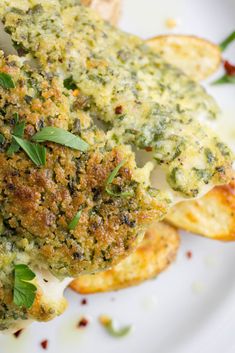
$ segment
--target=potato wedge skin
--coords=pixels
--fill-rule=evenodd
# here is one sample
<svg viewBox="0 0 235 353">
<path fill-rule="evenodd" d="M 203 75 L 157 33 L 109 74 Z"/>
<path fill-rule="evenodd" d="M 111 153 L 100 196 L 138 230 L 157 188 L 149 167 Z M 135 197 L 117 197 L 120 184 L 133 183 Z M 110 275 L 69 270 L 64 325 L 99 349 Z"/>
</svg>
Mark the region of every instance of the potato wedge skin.
<svg viewBox="0 0 235 353">
<path fill-rule="evenodd" d="M 235 180 L 228 185 L 216 187 L 206 195 L 200 199 L 193 201 L 182 202 L 173 208 L 167 216 L 166 220 L 176 227 L 216 240 L 227 241 L 235 241 Z"/>
<path fill-rule="evenodd" d="M 81 0 L 82 5 L 88 6 L 92 8 L 99 13 L 101 17 L 109 22 L 114 25 L 117 25 L 119 21 L 121 12 L 121 0 Z"/>
<path fill-rule="evenodd" d="M 89 294 L 117 290 L 139 284 L 144 281 L 154 277 L 164 270 L 175 260 L 180 241 L 177 231 L 172 227 L 163 222 L 157 224 L 154 228 L 149 229 L 146 233 L 143 241 L 137 250 L 127 258 L 116 266 L 109 270 L 92 275 L 84 275 L 73 281 L 70 286 L 74 290 L 82 294 Z"/>
<path fill-rule="evenodd" d="M 148 45 L 170 63 L 178 67 L 195 81 L 200 81 L 205 79 L 217 71 L 218 68 L 221 63 L 221 52 L 218 46 L 204 39 L 195 36 L 185 35 L 161 35 L 163 36 L 158 36 L 146 41 Z"/>
</svg>

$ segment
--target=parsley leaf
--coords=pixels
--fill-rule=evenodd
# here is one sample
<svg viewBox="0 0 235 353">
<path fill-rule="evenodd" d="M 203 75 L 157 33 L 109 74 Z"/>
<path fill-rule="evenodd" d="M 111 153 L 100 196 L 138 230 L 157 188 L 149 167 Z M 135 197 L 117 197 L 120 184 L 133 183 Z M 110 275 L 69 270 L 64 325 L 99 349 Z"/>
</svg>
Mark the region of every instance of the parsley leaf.
<svg viewBox="0 0 235 353">
<path fill-rule="evenodd" d="M 0 72 L 0 86 L 1 86 L 6 89 L 14 88 L 16 87 L 14 82 L 11 76 L 8 74 L 4 72 Z"/>
<path fill-rule="evenodd" d="M 235 31 L 233 31 L 228 37 L 224 39 L 225 40 L 221 42 L 219 46 L 220 46 L 221 51 L 225 51 L 230 44 L 235 40 Z"/>
<path fill-rule="evenodd" d="M 215 81 L 211 83 L 213 84 L 211 85 L 226 84 L 235 84 L 235 76 L 226 75 L 226 74 L 224 75 Z"/>
<path fill-rule="evenodd" d="M 28 309 L 33 305 L 36 295 L 37 287 L 33 284 L 28 282 L 35 278 L 35 274 L 32 272 L 28 266 L 23 264 L 18 264 L 20 265 L 15 265 L 14 270 L 14 287 L 13 300 L 14 304 L 15 304 L 20 307 L 24 307 Z"/>
<path fill-rule="evenodd" d="M 109 185 L 112 184 L 113 181 L 116 176 L 123 165 L 127 162 L 126 160 L 122 160 L 115 168 L 111 173 L 107 179 L 106 182 L 106 187 L 105 189 L 108 194 L 112 196 L 121 197 L 127 197 L 133 195 L 133 191 L 131 192 L 126 192 L 116 193 L 109 189 Z"/>
<path fill-rule="evenodd" d="M 35 141 L 41 142 L 48 141 L 57 143 L 71 148 L 77 150 L 84 152 L 88 150 L 89 146 L 86 142 L 79 137 L 61 128 L 53 127 L 46 127 L 34 135 L 32 139 Z"/>
<path fill-rule="evenodd" d="M 100 322 L 109 334 L 114 337 L 119 338 L 123 337 L 127 335 L 131 332 L 132 328 L 132 325 L 125 326 L 120 328 L 116 328 L 112 319 L 107 316 L 103 315 L 100 318 Z"/>
<path fill-rule="evenodd" d="M 80 219 L 82 212 L 82 210 L 79 210 L 69 224 L 68 227 L 69 230 L 74 230 L 76 227 Z"/>
<path fill-rule="evenodd" d="M 38 166 L 45 165 L 46 163 L 46 148 L 37 144 L 32 143 L 27 140 L 23 139 L 13 135 L 14 140 L 16 141 L 18 145 L 22 148 L 34 163 Z"/>
<path fill-rule="evenodd" d="M 15 127 L 14 126 L 13 135 L 20 138 L 24 137 L 23 136 L 25 127 L 25 122 L 20 122 L 22 123 L 17 123 Z M 7 151 L 7 155 L 10 156 L 11 156 L 16 152 L 18 151 L 20 147 L 18 143 L 13 138 L 13 140 L 10 146 Z"/>
</svg>

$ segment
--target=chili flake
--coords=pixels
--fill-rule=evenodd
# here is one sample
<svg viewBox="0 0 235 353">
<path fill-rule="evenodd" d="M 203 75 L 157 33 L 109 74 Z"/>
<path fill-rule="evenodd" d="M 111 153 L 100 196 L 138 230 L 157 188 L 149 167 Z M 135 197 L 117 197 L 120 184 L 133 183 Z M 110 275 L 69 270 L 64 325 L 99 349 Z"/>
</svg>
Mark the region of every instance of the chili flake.
<svg viewBox="0 0 235 353">
<path fill-rule="evenodd" d="M 232 65 L 229 61 L 225 60 L 224 63 L 224 68 L 227 74 L 227 75 L 231 76 L 235 76 L 235 65 Z"/>
<path fill-rule="evenodd" d="M 186 253 L 186 257 L 189 259 L 193 258 L 192 257 L 192 252 L 191 251 L 187 251 Z"/>
<path fill-rule="evenodd" d="M 21 330 L 16 331 L 13 335 L 17 338 L 22 334 L 23 330 L 24 329 L 19 329 Z"/>
<path fill-rule="evenodd" d="M 40 346 L 41 344 L 42 349 L 47 350 L 48 346 L 48 340 L 46 339 L 42 341 L 41 340 Z"/>
<path fill-rule="evenodd" d="M 86 327 L 89 323 L 88 319 L 84 317 L 82 317 L 78 323 L 78 328 L 82 328 Z"/>
<path fill-rule="evenodd" d="M 84 297 L 81 301 L 81 305 L 87 305 L 87 299 L 85 298 Z"/>
<path fill-rule="evenodd" d="M 122 114 L 123 110 L 123 107 L 120 105 L 121 106 L 117 106 L 115 109 L 115 114 L 120 115 L 118 114 Z"/>
</svg>

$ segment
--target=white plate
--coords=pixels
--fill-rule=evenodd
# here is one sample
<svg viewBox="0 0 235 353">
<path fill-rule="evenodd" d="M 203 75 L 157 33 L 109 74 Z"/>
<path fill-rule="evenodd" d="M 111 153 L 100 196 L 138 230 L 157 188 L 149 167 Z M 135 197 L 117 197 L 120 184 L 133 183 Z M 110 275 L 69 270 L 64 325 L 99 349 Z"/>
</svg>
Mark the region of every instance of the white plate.
<svg viewBox="0 0 235 353">
<path fill-rule="evenodd" d="M 70 303 L 68 310 L 63 316 L 47 324 L 34 324 L 22 333 L 18 339 L 11 337 L 0 337 L 0 353 L 38 353 L 43 351 L 39 343 L 44 339 L 49 339 L 48 353 L 144 353 L 222 353 L 231 353 L 235 351 L 235 288 L 234 279 L 235 257 L 235 243 L 225 244 L 182 233 L 182 244 L 177 261 L 168 271 L 155 280 L 150 281 L 140 286 L 114 293 L 95 295 L 88 297 L 88 305 L 82 307 L 80 303 L 82 297 L 68 290 L 66 294 Z M 181 24 L 175 31 L 181 33 L 196 34 L 218 42 L 235 28 L 235 0 L 123 0 L 124 4 L 123 15 L 121 26 L 126 30 L 137 34 L 145 38 L 167 32 L 164 23 L 167 18 L 176 18 Z M 106 313 L 117 319 L 123 324 L 134 324 L 134 332 L 123 339 L 115 339 L 108 336 L 100 326 L 97 319 L 99 315 Z M 222 126 L 235 114 L 235 85 L 213 88 L 209 87 L 210 91 L 218 100 L 224 112 Z M 82 315 L 90 317 L 90 325 L 82 330 L 75 327 Z M 189 260 L 185 255 L 188 250 L 192 251 L 193 257 Z M 234 133 L 235 127 L 234 122 L 227 130 Z M 232 48 L 227 55 L 234 54 Z"/>
</svg>

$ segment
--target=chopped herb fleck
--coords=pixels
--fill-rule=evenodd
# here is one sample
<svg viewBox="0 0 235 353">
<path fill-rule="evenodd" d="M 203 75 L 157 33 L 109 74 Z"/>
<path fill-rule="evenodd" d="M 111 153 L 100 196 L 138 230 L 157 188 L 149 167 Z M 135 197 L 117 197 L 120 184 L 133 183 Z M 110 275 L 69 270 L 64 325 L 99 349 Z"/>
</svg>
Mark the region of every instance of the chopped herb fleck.
<svg viewBox="0 0 235 353">
<path fill-rule="evenodd" d="M 1 86 L 6 89 L 8 89 L 15 88 L 15 84 L 12 78 L 9 74 L 2 72 L 0 72 L 0 86 Z"/>
<path fill-rule="evenodd" d="M 80 219 L 82 212 L 82 210 L 79 210 L 76 214 L 72 220 L 69 224 L 68 227 L 69 230 L 74 230 L 76 227 Z"/>
<path fill-rule="evenodd" d="M 3 144 L 5 140 L 5 138 L 0 132 L 0 144 Z"/>
<path fill-rule="evenodd" d="M 68 89 L 69 90 L 74 90 L 78 87 L 77 86 L 72 76 L 69 77 L 64 80 L 64 87 Z"/>
<path fill-rule="evenodd" d="M 13 115 L 13 118 L 15 122 L 15 124 L 17 124 L 19 120 L 19 115 L 16 111 Z"/>
<path fill-rule="evenodd" d="M 123 337 L 127 335 L 131 332 L 132 328 L 132 325 L 125 326 L 120 328 L 116 328 L 113 321 L 110 317 L 103 315 L 102 315 L 99 320 L 100 322 L 109 334 L 114 337 L 119 338 Z"/>
<path fill-rule="evenodd" d="M 118 173 L 119 171 L 122 167 L 127 161 L 126 160 L 122 160 L 115 168 L 111 173 L 107 179 L 106 182 L 106 187 L 105 189 L 108 194 L 112 196 L 121 197 L 127 197 L 133 195 L 133 190 L 131 191 L 116 193 L 109 189 L 109 185 L 112 184 L 112 183 L 114 179 Z"/>
</svg>

